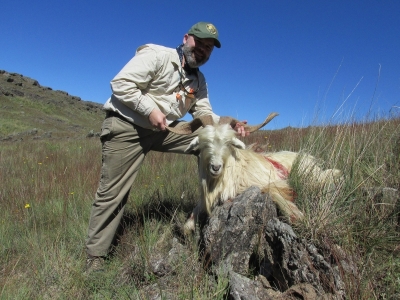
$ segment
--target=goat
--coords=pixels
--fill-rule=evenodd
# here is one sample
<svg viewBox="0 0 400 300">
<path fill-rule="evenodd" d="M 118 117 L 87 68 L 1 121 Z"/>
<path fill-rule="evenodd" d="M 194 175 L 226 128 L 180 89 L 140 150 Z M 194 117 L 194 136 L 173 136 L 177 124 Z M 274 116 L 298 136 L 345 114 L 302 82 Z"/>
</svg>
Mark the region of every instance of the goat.
<svg viewBox="0 0 400 300">
<path fill-rule="evenodd" d="M 310 181 L 322 184 L 332 179 L 341 177 L 341 171 L 334 169 L 322 170 L 317 164 L 316 159 L 310 155 L 287 151 L 269 153 L 265 152 L 260 153 L 254 150 L 252 146 L 246 148 L 245 144 L 236 137 L 236 132 L 232 129 L 238 120 L 224 119 L 224 125 L 207 125 L 198 132 L 198 136 L 193 139 L 185 151 L 199 150 L 200 200 L 185 225 L 185 232 L 194 231 L 195 227 L 195 221 L 201 213 L 211 214 L 216 205 L 233 198 L 253 185 L 260 188 L 262 192 L 268 193 L 284 215 L 288 216 L 292 222 L 303 218 L 303 214 L 293 202 L 293 191 L 287 180 L 290 172 L 296 160 L 299 159 L 299 169 L 303 172 L 310 175 Z M 261 124 L 257 126 L 246 126 L 246 130 L 251 132 L 257 130 L 269 122 L 277 114 L 273 113 Z M 188 128 L 196 129 L 197 125 L 205 120 L 195 121 Z M 209 119 L 205 124 L 212 124 Z"/>
</svg>

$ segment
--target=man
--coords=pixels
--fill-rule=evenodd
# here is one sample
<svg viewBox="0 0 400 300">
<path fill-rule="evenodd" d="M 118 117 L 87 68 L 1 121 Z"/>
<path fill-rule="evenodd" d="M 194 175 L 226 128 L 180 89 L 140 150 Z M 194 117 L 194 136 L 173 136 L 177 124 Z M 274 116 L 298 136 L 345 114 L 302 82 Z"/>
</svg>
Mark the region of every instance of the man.
<svg viewBox="0 0 400 300">
<path fill-rule="evenodd" d="M 102 165 L 100 182 L 91 211 L 86 247 L 88 256 L 87 263 L 87 272 L 100 269 L 105 257 L 108 253 L 121 220 L 130 189 L 146 154 L 151 150 L 165 152 L 183 153 L 195 135 L 182 136 L 167 132 L 165 127 L 181 118 L 188 112 L 194 117 L 205 115 L 212 115 L 214 120 L 218 121 L 219 117 L 213 113 L 208 97 L 208 92 L 205 78 L 198 68 L 209 60 L 214 47 L 220 48 L 221 44 L 218 38 L 218 31 L 212 23 L 200 22 L 191 27 L 183 38 L 183 44 L 174 49 L 152 44 L 144 45 L 138 48 L 135 55 L 123 68 L 111 82 L 112 95 L 104 105 L 107 115 L 103 123 L 101 135 L 102 147 Z M 242 136 L 246 135 L 242 126 L 236 129 Z"/>
</svg>

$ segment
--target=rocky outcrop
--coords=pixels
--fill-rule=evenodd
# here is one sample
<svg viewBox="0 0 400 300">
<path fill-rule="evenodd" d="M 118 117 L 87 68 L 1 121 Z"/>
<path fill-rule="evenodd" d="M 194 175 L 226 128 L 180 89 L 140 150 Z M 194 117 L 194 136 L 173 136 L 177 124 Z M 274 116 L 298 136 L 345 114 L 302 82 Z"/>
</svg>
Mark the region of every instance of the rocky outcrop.
<svg viewBox="0 0 400 300">
<path fill-rule="evenodd" d="M 315 246 L 297 236 L 290 225 L 279 220 L 273 202 L 257 188 L 253 187 L 232 201 L 217 208 L 208 222 L 202 229 L 202 234 L 205 254 L 212 263 L 214 272 L 221 271 L 228 273 L 231 280 L 231 296 L 235 299 L 270 299 L 263 296 L 271 293 L 267 290 L 275 291 L 274 299 L 281 293 L 290 293 L 295 290 L 304 290 L 304 294 L 314 294 L 319 297 L 328 297 L 334 299 L 344 298 L 344 285 L 340 276 L 338 266 L 325 259 Z M 240 293 L 249 295 L 253 294 L 252 298 L 240 297 Z M 259 280 L 244 279 L 243 276 L 250 276 Z M 236 287 L 241 286 L 246 292 L 241 292 Z"/>
<path fill-rule="evenodd" d="M 275 205 L 267 195 L 261 193 L 258 188 L 252 187 L 231 201 L 223 204 L 215 209 L 212 216 L 201 225 L 198 233 L 204 267 L 215 278 L 227 278 L 229 282 L 226 294 L 227 299 L 276 299 L 280 300 L 289 299 L 345 299 L 345 286 L 341 276 L 345 273 L 347 281 L 352 276 L 356 279 L 358 272 L 355 264 L 337 245 L 334 255 L 322 251 L 308 241 L 299 237 L 290 225 L 279 218 Z M 182 256 L 189 257 L 190 251 L 176 239 L 171 243 L 172 247 L 167 256 L 156 251 L 149 260 L 149 265 L 145 268 L 158 278 L 157 284 L 145 285 L 139 290 L 139 294 L 148 296 L 148 299 L 174 299 L 173 277 L 176 267 L 176 263 L 180 261 Z M 134 273 L 133 269 L 127 273 Z"/>
</svg>

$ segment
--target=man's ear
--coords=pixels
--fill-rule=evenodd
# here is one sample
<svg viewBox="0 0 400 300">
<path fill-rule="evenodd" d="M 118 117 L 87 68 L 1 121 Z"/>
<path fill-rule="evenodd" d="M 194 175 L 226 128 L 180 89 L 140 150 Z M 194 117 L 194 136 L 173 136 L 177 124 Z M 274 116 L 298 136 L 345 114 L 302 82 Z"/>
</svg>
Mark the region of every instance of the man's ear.
<svg viewBox="0 0 400 300">
<path fill-rule="evenodd" d="M 183 44 L 185 44 L 189 36 L 187 33 L 186 33 L 183 38 Z"/>
</svg>

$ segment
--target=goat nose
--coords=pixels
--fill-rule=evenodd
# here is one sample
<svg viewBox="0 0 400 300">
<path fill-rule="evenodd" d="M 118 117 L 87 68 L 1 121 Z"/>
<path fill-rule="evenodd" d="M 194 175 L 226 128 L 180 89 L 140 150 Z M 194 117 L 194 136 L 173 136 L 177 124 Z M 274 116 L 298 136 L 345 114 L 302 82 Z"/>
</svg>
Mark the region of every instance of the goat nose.
<svg viewBox="0 0 400 300">
<path fill-rule="evenodd" d="M 221 167 L 221 165 L 213 165 L 211 166 L 213 170 L 214 171 L 218 171 Z"/>
</svg>

